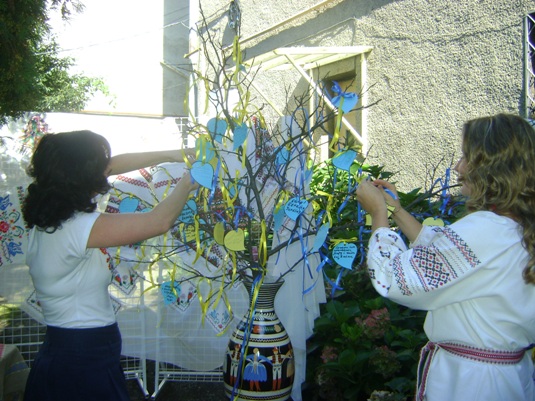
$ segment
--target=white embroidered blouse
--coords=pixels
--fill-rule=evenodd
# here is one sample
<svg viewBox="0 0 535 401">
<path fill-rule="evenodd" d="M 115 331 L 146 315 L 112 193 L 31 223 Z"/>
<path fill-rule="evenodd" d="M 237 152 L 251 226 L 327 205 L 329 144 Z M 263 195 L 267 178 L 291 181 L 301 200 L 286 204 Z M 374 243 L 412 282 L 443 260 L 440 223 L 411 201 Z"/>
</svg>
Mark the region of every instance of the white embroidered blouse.
<svg viewBox="0 0 535 401">
<path fill-rule="evenodd" d="M 528 347 L 535 342 L 535 286 L 524 284 L 522 271 L 528 260 L 528 254 L 522 244 L 521 227 L 512 219 L 485 211 L 471 213 L 448 227 L 425 226 L 409 249 L 398 234 L 387 228 L 380 228 L 373 233 L 368 250 L 368 269 L 373 285 L 381 295 L 410 308 L 429 311 L 423 328 L 431 342 L 451 342 L 487 349 L 513 351 Z M 521 363 L 516 365 L 487 364 L 452 355 L 441 349 L 432 360 L 427 386 L 427 400 L 479 400 L 494 401 L 535 400 L 533 380 L 533 365 L 528 351 Z"/>
</svg>

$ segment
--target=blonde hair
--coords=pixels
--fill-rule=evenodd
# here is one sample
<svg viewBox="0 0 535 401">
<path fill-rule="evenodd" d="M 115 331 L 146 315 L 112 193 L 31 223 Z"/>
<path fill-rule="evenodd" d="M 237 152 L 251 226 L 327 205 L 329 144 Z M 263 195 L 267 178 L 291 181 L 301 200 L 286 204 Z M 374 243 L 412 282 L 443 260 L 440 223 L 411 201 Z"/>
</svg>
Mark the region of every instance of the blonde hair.
<svg viewBox="0 0 535 401">
<path fill-rule="evenodd" d="M 507 114 L 498 115 L 480 118 L 466 122 L 463 129 L 463 151 L 467 164 L 467 169 L 462 178 L 470 186 L 470 196 L 466 203 L 467 211 L 490 210 L 513 218 L 522 226 L 523 244 L 530 256 L 527 266 L 524 267 L 523 276 L 526 283 L 535 284 L 535 130 L 526 120 L 518 116 Z"/>
</svg>

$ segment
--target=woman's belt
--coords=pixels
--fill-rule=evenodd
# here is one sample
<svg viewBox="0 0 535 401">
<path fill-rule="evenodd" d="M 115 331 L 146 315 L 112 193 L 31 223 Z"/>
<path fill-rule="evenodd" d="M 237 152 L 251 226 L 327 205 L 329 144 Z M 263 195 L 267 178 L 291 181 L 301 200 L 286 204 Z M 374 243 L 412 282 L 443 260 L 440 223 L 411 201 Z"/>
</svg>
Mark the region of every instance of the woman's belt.
<svg viewBox="0 0 535 401">
<path fill-rule="evenodd" d="M 452 354 L 475 361 L 487 363 L 502 364 L 506 365 L 519 363 L 523 359 L 526 349 L 522 349 L 517 351 L 502 351 L 482 349 L 465 345 L 452 343 L 439 343 L 429 342 L 422 348 L 418 365 L 417 388 L 416 401 L 423 401 L 425 393 L 427 379 L 431 362 L 437 350 L 440 348 Z"/>
</svg>

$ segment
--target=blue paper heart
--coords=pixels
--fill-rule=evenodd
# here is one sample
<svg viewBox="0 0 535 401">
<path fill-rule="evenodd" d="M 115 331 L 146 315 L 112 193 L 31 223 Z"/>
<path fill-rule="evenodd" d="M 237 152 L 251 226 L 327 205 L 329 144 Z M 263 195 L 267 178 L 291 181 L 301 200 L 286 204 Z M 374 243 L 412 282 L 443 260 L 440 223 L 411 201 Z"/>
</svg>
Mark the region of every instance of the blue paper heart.
<svg viewBox="0 0 535 401">
<path fill-rule="evenodd" d="M 233 150 L 237 150 L 245 141 L 247 137 L 248 129 L 247 125 L 244 123 L 240 124 L 237 124 L 234 129 L 233 132 Z"/>
<path fill-rule="evenodd" d="M 311 252 L 315 252 L 319 250 L 321 248 L 325 241 L 327 237 L 330 227 L 330 223 L 325 223 L 318 229 Z"/>
<path fill-rule="evenodd" d="M 332 91 L 338 95 L 333 98 L 332 102 L 334 106 L 340 109 L 340 105 L 343 113 L 347 113 L 351 111 L 355 107 L 358 102 L 359 98 L 357 94 L 350 92 L 344 92 L 336 81 L 333 81 Z"/>
<path fill-rule="evenodd" d="M 230 198 L 234 198 L 236 195 L 238 190 L 239 191 L 240 191 L 242 186 L 242 180 L 240 180 L 236 183 L 234 182 L 230 182 L 227 187 L 227 189 L 229 192 L 229 194 Z"/>
<path fill-rule="evenodd" d="M 295 221 L 296 221 L 299 216 L 304 212 L 308 205 L 308 201 L 304 199 L 300 199 L 299 196 L 291 199 L 286 203 L 285 208 L 285 212 L 288 217 Z"/>
<path fill-rule="evenodd" d="M 358 97 L 359 96 L 354 93 L 346 93 L 346 92 L 339 96 L 334 97 L 332 102 L 335 107 L 340 108 L 340 104 L 341 106 L 341 110 L 342 110 L 344 114 L 349 112 L 355 107 L 358 102 Z"/>
<path fill-rule="evenodd" d="M 199 162 L 193 163 L 190 173 L 192 177 L 198 184 L 210 189 L 212 188 L 213 177 L 214 175 L 214 170 L 211 164 Z"/>
<path fill-rule="evenodd" d="M 223 137 L 226 132 L 227 128 L 227 123 L 224 119 L 213 118 L 208 121 L 207 126 L 208 131 L 211 133 L 214 140 L 219 143 L 223 143 L 222 142 Z"/>
<path fill-rule="evenodd" d="M 357 252 L 357 246 L 352 243 L 347 243 L 341 242 L 334 247 L 332 251 L 332 256 L 334 261 L 341 266 L 348 269 L 352 269 L 352 264 L 356 256 Z"/>
<path fill-rule="evenodd" d="M 136 211 L 139 205 L 139 201 L 137 198 L 130 197 L 126 198 L 125 198 L 120 202 L 119 207 L 119 212 L 122 213 L 132 213 Z"/>
<path fill-rule="evenodd" d="M 280 207 L 278 211 L 274 213 L 273 217 L 274 221 L 274 231 L 277 232 L 282 226 L 282 224 L 284 220 L 285 212 L 284 208 Z"/>
<path fill-rule="evenodd" d="M 161 291 L 165 305 L 168 305 L 176 302 L 181 292 L 180 284 L 176 281 L 174 281 L 174 290 L 171 286 L 171 282 L 166 282 L 162 283 L 161 287 Z"/>
<path fill-rule="evenodd" d="M 332 160 L 333 165 L 339 169 L 349 171 L 352 164 L 355 159 L 357 154 L 356 151 L 350 149 L 345 151 L 344 151 L 336 155 Z"/>
<path fill-rule="evenodd" d="M 305 181 L 306 183 L 310 183 L 310 181 L 313 176 L 313 170 L 307 168 L 305 171 Z"/>
<path fill-rule="evenodd" d="M 277 149 L 276 159 L 275 163 L 277 164 L 275 165 L 284 165 L 288 163 L 290 155 L 290 153 L 288 149 L 284 147 L 282 147 Z"/>
<path fill-rule="evenodd" d="M 198 160 L 205 162 L 208 162 L 212 160 L 215 156 L 215 152 L 213 146 L 209 141 L 203 140 L 199 138 L 199 139 L 196 140 L 196 150 L 198 151 L 199 155 Z"/>
<path fill-rule="evenodd" d="M 197 205 L 193 199 L 191 199 L 187 201 L 187 202 L 178 218 L 178 220 L 184 223 L 189 224 L 193 224 L 194 222 L 194 217 L 197 212 Z"/>
</svg>

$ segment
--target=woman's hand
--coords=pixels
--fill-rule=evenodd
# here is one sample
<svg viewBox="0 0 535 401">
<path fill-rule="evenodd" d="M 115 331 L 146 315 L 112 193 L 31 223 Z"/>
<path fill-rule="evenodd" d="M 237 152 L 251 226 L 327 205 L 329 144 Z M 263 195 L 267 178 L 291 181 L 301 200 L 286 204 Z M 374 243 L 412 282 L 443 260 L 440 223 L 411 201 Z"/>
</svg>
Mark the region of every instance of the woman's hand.
<svg viewBox="0 0 535 401">
<path fill-rule="evenodd" d="M 363 180 L 357 187 L 356 192 L 357 199 L 366 212 L 373 216 L 377 212 L 386 211 L 386 206 L 384 197 L 381 190 L 375 186 L 373 182 L 367 180 Z"/>
<path fill-rule="evenodd" d="M 371 181 L 365 180 L 358 185 L 356 192 L 357 199 L 366 212 L 372 217 L 372 232 L 381 227 L 389 227 L 386 203 L 383 194 L 384 191 L 375 186 Z"/>
<path fill-rule="evenodd" d="M 190 164 L 192 164 L 193 163 L 196 157 L 196 149 L 194 148 L 183 148 L 176 151 L 175 152 L 175 157 L 174 161 L 177 162 L 185 162 L 187 159 Z"/>
<path fill-rule="evenodd" d="M 398 211 L 402 208 L 397 191 L 395 185 L 381 179 L 376 179 L 371 183 L 375 186 L 380 189 L 387 204 L 389 206 L 393 207 L 394 213 Z"/>
<path fill-rule="evenodd" d="M 191 175 L 191 172 L 187 169 L 182 176 L 180 181 L 178 182 L 182 184 L 184 188 L 188 193 L 193 191 L 199 188 L 199 184 L 195 181 Z"/>
</svg>

